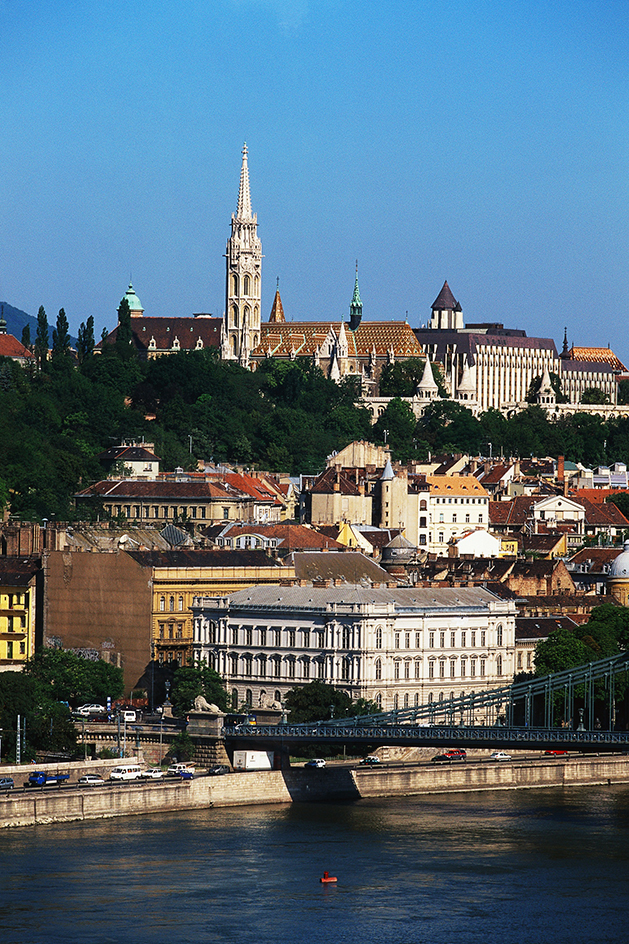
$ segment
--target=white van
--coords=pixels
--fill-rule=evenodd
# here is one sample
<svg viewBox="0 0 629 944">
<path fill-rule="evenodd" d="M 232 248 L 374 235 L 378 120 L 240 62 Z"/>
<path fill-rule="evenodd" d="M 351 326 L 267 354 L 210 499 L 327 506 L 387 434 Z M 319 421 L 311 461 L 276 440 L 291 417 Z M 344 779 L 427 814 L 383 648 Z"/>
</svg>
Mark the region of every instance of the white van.
<svg viewBox="0 0 629 944">
<path fill-rule="evenodd" d="M 111 769 L 110 774 L 110 780 L 115 781 L 130 781 L 140 779 L 142 774 L 142 767 L 138 764 L 132 764 L 130 763 L 117 766 Z"/>
</svg>

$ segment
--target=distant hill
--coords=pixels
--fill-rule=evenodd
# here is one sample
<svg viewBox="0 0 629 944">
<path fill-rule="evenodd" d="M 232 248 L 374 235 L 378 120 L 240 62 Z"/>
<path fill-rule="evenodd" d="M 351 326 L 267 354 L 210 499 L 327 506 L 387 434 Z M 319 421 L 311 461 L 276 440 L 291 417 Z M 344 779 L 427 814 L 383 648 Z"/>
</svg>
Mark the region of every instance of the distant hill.
<svg viewBox="0 0 629 944">
<path fill-rule="evenodd" d="M 1 301 L 0 305 L 3 306 L 4 313 L 4 317 L 7 323 L 7 332 L 21 341 L 22 331 L 27 323 L 30 327 L 31 343 L 34 344 L 37 333 L 37 318 L 30 315 L 12 306 L 6 302 Z M 56 313 L 53 318 L 47 312 L 49 323 L 49 346 L 52 346 L 52 331 L 56 323 Z M 71 346 L 76 347 L 77 339 L 71 336 L 70 340 Z"/>
</svg>

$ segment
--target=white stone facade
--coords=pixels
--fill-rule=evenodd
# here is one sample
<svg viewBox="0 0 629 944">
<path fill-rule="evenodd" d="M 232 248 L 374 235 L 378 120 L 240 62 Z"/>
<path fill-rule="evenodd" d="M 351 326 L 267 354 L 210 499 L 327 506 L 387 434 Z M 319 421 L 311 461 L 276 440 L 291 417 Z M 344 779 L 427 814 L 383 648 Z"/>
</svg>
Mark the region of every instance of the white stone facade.
<svg viewBox="0 0 629 944">
<path fill-rule="evenodd" d="M 438 589 L 364 587 L 346 584 L 342 586 L 256 587 L 225 597 L 194 597 L 194 658 L 205 660 L 223 676 L 234 704 L 250 704 L 253 708 L 281 701 L 290 689 L 317 679 L 341 689 L 353 699 L 363 698 L 377 702 L 384 710 L 411 707 L 510 684 L 514 672 L 515 632 L 515 605 L 482 588 Z"/>
</svg>

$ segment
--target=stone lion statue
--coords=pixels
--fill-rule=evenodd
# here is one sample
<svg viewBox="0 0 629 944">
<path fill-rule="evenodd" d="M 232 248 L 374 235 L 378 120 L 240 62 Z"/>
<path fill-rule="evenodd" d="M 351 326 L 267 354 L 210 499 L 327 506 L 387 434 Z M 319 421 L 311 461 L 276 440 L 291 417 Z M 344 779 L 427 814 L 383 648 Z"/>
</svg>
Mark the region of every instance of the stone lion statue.
<svg viewBox="0 0 629 944">
<path fill-rule="evenodd" d="M 199 695 L 195 698 L 194 705 L 194 709 L 199 712 L 220 713 L 220 709 L 216 705 L 209 703 L 203 695 Z"/>
</svg>

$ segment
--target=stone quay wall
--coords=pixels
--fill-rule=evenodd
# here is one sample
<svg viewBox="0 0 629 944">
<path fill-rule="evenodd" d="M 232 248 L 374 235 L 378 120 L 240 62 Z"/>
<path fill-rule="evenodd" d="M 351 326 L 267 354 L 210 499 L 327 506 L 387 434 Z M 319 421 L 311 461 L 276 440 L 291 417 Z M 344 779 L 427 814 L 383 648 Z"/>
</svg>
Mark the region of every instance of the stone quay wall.
<svg viewBox="0 0 629 944">
<path fill-rule="evenodd" d="M 58 788 L 0 793 L 0 827 L 19 826 L 191 810 L 225 806 L 314 802 L 380 797 L 395 797 L 439 793 L 629 783 L 629 755 L 602 756 L 578 756 L 493 763 L 469 763 L 447 766 L 360 768 L 332 765 L 320 770 L 297 768 L 280 771 L 249 771 L 216 777 L 205 776 L 182 782 L 169 780 L 146 783 L 128 783 L 111 786 L 80 788 L 71 785 Z M 82 768 L 95 773 L 97 763 Z M 19 769 L 25 780 L 29 769 L 25 766 Z"/>
</svg>

